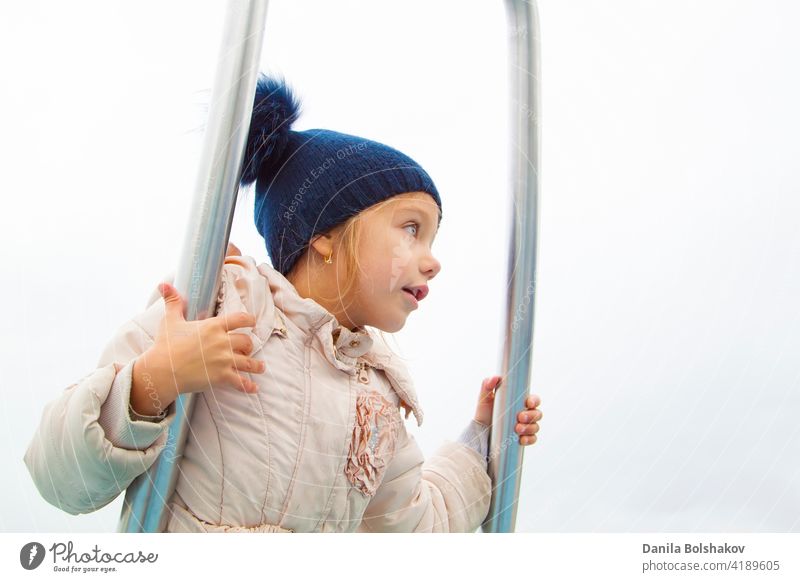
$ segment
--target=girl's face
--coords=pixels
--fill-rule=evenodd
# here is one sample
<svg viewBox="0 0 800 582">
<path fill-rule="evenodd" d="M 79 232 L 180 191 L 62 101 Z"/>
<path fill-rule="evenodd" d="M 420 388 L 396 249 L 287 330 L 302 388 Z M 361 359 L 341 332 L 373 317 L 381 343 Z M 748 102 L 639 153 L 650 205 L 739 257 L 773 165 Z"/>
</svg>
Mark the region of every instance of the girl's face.
<svg viewBox="0 0 800 582">
<path fill-rule="evenodd" d="M 353 285 L 348 289 L 347 265 L 338 252 L 345 225 L 336 226 L 327 234 L 316 237 L 287 278 L 295 287 L 300 296 L 313 299 L 334 315 L 340 324 L 352 330 L 368 325 L 390 333 L 402 329 L 409 314 L 416 309 L 427 293 L 427 284 L 442 268 L 432 253 L 431 246 L 438 230 L 439 208 L 431 196 L 423 191 L 397 195 L 360 213 L 358 219 L 361 231 L 357 250 L 358 267 Z M 333 253 L 332 265 L 325 264 L 321 258 Z"/>
<path fill-rule="evenodd" d="M 427 292 L 427 284 L 442 269 L 439 261 L 433 256 L 431 248 L 438 230 L 439 216 L 439 207 L 429 193 L 415 192 L 393 196 L 384 203 L 365 210 L 361 218 L 361 235 L 357 252 L 360 266 L 352 296 L 346 304 L 346 319 L 358 326 L 369 325 L 387 332 L 394 332 L 402 329 L 409 314 L 417 309 Z"/>
</svg>

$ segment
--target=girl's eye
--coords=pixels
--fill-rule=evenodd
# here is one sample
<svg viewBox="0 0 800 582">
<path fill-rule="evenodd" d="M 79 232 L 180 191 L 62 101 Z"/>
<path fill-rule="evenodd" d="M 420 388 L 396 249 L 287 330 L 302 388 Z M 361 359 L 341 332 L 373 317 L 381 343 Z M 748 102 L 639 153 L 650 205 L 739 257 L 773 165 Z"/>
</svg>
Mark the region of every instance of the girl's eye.
<svg viewBox="0 0 800 582">
<path fill-rule="evenodd" d="M 418 231 L 418 227 L 419 227 L 417 223 L 412 223 L 403 227 L 404 229 L 409 228 L 413 228 L 414 230 L 412 236 L 416 236 L 416 235 Z"/>
</svg>

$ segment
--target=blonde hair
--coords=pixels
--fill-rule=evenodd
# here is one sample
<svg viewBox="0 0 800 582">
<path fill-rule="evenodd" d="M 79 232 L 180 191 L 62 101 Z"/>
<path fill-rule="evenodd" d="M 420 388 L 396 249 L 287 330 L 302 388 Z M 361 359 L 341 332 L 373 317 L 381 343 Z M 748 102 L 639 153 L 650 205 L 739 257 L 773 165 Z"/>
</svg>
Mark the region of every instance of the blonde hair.
<svg viewBox="0 0 800 582">
<path fill-rule="evenodd" d="M 338 226 L 341 231 L 339 238 L 338 259 L 344 263 L 345 269 L 344 289 L 339 293 L 343 295 L 347 294 L 357 281 L 357 274 L 362 271 L 358 256 L 358 251 L 362 233 L 362 222 L 365 212 L 376 212 L 394 200 L 392 198 L 388 198 L 352 216 Z"/>
<path fill-rule="evenodd" d="M 341 235 L 339 241 L 338 258 L 344 263 L 345 269 L 344 288 L 339 294 L 346 295 L 356 283 L 357 279 L 357 275 L 361 270 L 361 265 L 358 256 L 358 250 L 362 234 L 361 213 L 359 213 L 346 220 L 342 225 Z"/>
</svg>

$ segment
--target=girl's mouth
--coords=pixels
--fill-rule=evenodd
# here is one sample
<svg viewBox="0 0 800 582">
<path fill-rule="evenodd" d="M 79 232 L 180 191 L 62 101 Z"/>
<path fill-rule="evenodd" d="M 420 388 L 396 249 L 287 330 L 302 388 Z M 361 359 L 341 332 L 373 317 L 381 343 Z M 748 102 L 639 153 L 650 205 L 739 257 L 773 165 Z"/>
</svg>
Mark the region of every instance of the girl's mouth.
<svg viewBox="0 0 800 582">
<path fill-rule="evenodd" d="M 401 290 L 403 293 L 414 306 L 417 307 L 418 305 L 418 301 L 414 293 L 406 289 Z"/>
<path fill-rule="evenodd" d="M 416 301 L 418 302 L 425 298 L 429 294 L 429 289 L 427 285 L 423 284 L 424 285 L 406 286 L 401 289 L 413 295 Z"/>
</svg>

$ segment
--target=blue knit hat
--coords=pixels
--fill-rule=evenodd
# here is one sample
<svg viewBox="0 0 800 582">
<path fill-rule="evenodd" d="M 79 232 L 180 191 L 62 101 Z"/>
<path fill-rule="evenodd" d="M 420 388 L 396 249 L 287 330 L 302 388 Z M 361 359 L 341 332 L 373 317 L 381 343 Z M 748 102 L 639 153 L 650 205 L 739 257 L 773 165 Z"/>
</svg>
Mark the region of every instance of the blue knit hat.
<svg viewBox="0 0 800 582">
<path fill-rule="evenodd" d="M 289 129 L 299 115 L 300 105 L 283 80 L 273 79 L 261 73 L 258 79 L 241 180 L 242 187 L 256 182 L 255 223 L 266 244 L 274 268 L 284 275 L 290 271 L 314 236 L 327 231 L 374 204 L 398 194 L 421 191 L 431 195 L 441 210 L 441 201 L 433 181 L 423 168 L 408 156 L 386 145 L 364 138 L 324 129 L 312 129 L 298 132 Z"/>
</svg>

